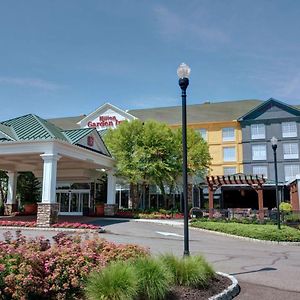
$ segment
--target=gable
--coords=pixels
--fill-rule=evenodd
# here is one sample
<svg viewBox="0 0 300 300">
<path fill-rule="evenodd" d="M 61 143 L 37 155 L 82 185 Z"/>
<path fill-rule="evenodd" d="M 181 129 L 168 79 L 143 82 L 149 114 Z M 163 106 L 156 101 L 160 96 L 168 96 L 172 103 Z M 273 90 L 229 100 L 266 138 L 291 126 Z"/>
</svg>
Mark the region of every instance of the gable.
<svg viewBox="0 0 300 300">
<path fill-rule="evenodd" d="M 299 110 L 295 107 L 285 104 L 277 100 L 271 98 L 243 116 L 238 119 L 238 121 L 259 120 L 285 119 L 293 119 L 299 117 L 300 117 L 300 110 Z"/>
<path fill-rule="evenodd" d="M 99 152 L 105 155 L 110 156 L 111 156 L 108 150 L 99 134 L 96 130 L 92 130 L 94 131 L 90 132 L 86 135 L 80 139 L 76 142 L 76 145 L 82 146 L 84 148 L 94 151 Z"/>
<path fill-rule="evenodd" d="M 109 103 L 106 103 L 80 121 L 81 122 L 78 122 L 81 128 L 94 128 L 100 131 L 103 130 L 110 128 L 115 128 L 122 122 L 126 120 L 132 120 L 136 118 L 132 115 L 123 110 L 119 109 L 118 107 L 114 106 Z"/>
</svg>

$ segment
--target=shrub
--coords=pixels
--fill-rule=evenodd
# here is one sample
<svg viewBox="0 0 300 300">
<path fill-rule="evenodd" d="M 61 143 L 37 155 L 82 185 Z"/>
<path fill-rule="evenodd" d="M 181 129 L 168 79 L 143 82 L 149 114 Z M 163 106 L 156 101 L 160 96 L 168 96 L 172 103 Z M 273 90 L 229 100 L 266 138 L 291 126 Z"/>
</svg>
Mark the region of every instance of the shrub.
<svg viewBox="0 0 300 300">
<path fill-rule="evenodd" d="M 86 295 L 89 300 L 97 300 L 101 299 L 106 300 L 129 300 L 134 298 L 137 294 L 137 279 L 136 274 L 134 268 L 129 264 L 120 261 L 113 263 L 99 272 L 92 273 L 90 277 L 88 278 L 85 290 L 86 291 Z"/>
<path fill-rule="evenodd" d="M 147 258 L 142 258 L 137 260 L 134 264 L 138 279 L 138 286 L 139 294 L 142 299 L 156 300 L 163 299 L 168 291 L 170 284 L 172 281 L 172 275 L 168 269 L 159 260 L 149 257 L 145 257 Z"/>
<path fill-rule="evenodd" d="M 202 256 L 193 256 L 185 257 L 184 259 L 180 259 L 170 254 L 161 256 L 161 259 L 163 262 L 169 269 L 173 275 L 173 284 L 194 287 L 202 287 L 207 285 L 208 280 L 214 277 L 214 271 L 212 267 L 208 264 Z"/>
<path fill-rule="evenodd" d="M 286 212 L 291 212 L 292 210 L 292 205 L 290 203 L 286 202 L 281 202 L 279 208 L 280 211 L 284 212 L 288 213 Z"/>
<path fill-rule="evenodd" d="M 296 222 L 300 222 L 300 213 L 293 213 L 289 214 L 285 216 L 285 220 L 287 223 L 292 222 L 290 223 Z"/>
<path fill-rule="evenodd" d="M 71 237 L 61 233 L 56 236 L 52 244 L 44 238 L 27 239 L 19 233 L 16 239 L 13 239 L 11 234 L 7 233 L 4 242 L 0 242 L 0 298 L 9 299 L 75 299 L 82 296 L 85 281 L 90 272 L 100 270 L 110 263 L 114 261 L 134 259 L 148 255 L 148 251 L 140 247 L 133 245 L 118 245 L 99 238 L 95 235 L 93 239 L 88 239 L 83 241 L 78 237 Z"/>
</svg>

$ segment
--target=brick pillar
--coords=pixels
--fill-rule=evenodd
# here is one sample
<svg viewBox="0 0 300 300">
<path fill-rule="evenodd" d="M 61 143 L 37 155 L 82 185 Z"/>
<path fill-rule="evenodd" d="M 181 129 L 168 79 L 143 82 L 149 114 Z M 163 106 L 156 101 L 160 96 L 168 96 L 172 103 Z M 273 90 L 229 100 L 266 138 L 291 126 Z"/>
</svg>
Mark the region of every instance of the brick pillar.
<svg viewBox="0 0 300 300">
<path fill-rule="evenodd" d="M 37 227 L 49 227 L 53 224 L 58 222 L 58 216 L 59 204 L 57 203 L 38 203 L 37 222 Z"/>
<path fill-rule="evenodd" d="M 214 202 L 214 193 L 213 188 L 210 188 L 209 186 L 209 218 L 213 218 Z"/>
<path fill-rule="evenodd" d="M 104 204 L 104 215 L 107 216 L 114 216 L 117 210 L 117 205 L 115 204 Z"/>
<path fill-rule="evenodd" d="M 8 216 L 11 215 L 12 215 L 12 213 L 17 211 L 18 206 L 15 202 L 15 204 L 4 204 L 4 215 Z"/>
<path fill-rule="evenodd" d="M 290 189 L 290 201 L 292 206 L 292 210 L 295 211 L 296 211 L 300 210 L 299 205 L 299 198 L 297 184 L 297 180 L 295 183 L 291 184 Z"/>
<path fill-rule="evenodd" d="M 9 171 L 8 173 L 7 171 L 8 178 L 8 182 L 7 199 L 6 203 L 4 206 L 4 214 L 6 215 L 10 215 L 14 212 L 17 211 L 18 206 L 16 200 L 16 194 L 17 176 L 17 172 L 13 172 Z"/>
<path fill-rule="evenodd" d="M 263 220 L 264 218 L 264 211 L 263 207 L 264 209 L 263 200 L 263 189 L 261 188 L 257 190 L 258 197 L 258 201 L 259 215 L 259 220 Z"/>
</svg>

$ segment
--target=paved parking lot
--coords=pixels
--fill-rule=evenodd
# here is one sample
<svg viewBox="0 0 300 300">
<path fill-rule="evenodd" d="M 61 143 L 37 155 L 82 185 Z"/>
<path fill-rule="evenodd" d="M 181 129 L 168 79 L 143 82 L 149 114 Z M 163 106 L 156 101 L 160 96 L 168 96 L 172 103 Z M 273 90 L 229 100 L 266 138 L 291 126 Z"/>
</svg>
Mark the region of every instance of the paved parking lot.
<svg viewBox="0 0 300 300">
<path fill-rule="evenodd" d="M 234 238 L 222 236 L 211 233 L 190 229 L 190 249 L 192 254 L 202 254 L 213 264 L 216 270 L 232 274 L 237 277 L 243 289 L 237 299 L 270 299 L 274 300 L 279 299 L 300 299 L 300 246 L 293 246 L 273 245 L 251 242 Z M 182 255 L 183 251 L 183 228 L 180 226 L 172 226 L 165 224 L 143 222 L 139 222 L 132 220 L 120 220 L 98 219 L 85 220 L 106 227 L 107 233 L 101 235 L 111 241 L 121 243 L 135 243 L 149 248 L 153 254 L 158 254 L 166 252 L 172 252 L 178 255 Z M 51 238 L 56 232 L 47 231 L 25 230 L 22 232 L 29 236 L 42 235 Z M 0 237 L 4 231 L 6 230 L 0 229 Z"/>
</svg>

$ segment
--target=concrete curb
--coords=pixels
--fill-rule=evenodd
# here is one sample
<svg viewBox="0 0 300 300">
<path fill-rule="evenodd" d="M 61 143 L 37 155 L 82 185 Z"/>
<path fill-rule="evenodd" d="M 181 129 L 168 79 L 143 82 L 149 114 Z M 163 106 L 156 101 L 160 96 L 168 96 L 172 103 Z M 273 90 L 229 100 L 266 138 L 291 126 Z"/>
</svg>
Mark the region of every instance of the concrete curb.
<svg viewBox="0 0 300 300">
<path fill-rule="evenodd" d="M 232 299 L 239 294 L 240 290 L 237 279 L 235 277 L 225 273 L 219 272 L 215 272 L 219 275 L 226 277 L 231 280 L 232 284 L 227 288 L 220 293 L 216 295 L 209 298 L 208 300 L 230 300 Z"/>
<path fill-rule="evenodd" d="M 288 246 L 286 245 L 295 246 L 300 246 L 300 242 L 283 242 L 273 241 L 261 240 L 253 238 L 246 237 L 229 234 L 221 232 L 214 231 L 201 228 L 194 227 L 190 226 L 190 228 L 194 230 L 201 231 L 209 233 L 214 233 L 212 234 L 224 236 L 247 241 L 258 243 L 260 243 L 272 245 L 279 245 Z"/>
<path fill-rule="evenodd" d="M 0 226 L 0 230 L 15 230 L 13 231 L 20 230 L 20 231 L 27 230 L 46 231 L 68 232 L 81 233 L 104 233 L 105 231 L 104 227 L 98 230 L 99 229 L 89 229 L 63 228 L 51 228 L 33 227 L 26 227 L 8 226 Z"/>
</svg>

